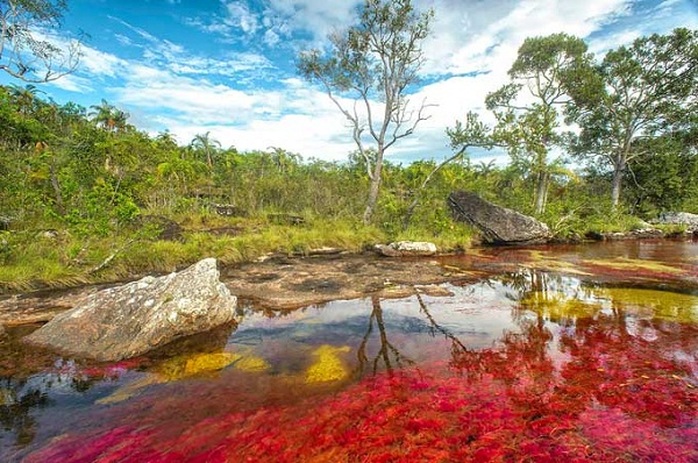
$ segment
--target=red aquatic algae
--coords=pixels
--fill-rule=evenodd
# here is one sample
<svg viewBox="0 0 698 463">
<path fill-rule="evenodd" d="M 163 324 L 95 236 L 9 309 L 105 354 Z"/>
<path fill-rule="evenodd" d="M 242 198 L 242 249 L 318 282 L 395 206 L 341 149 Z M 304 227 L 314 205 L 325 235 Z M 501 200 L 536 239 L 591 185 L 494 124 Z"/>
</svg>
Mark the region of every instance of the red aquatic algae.
<svg viewBox="0 0 698 463">
<path fill-rule="evenodd" d="M 161 416 L 134 416 L 115 429 L 63 438 L 27 458 L 27 462 L 52 461 L 77 462 L 147 461 L 152 462 L 185 461 L 323 462 L 508 461 L 559 461 L 582 462 L 613 461 L 652 461 L 683 462 L 698 461 L 698 395 L 687 362 L 673 358 L 664 346 L 683 345 L 688 352 L 696 351 L 695 331 L 691 327 L 665 323 L 657 341 L 649 342 L 627 334 L 621 319 L 608 316 L 588 323 L 579 322 L 572 333 L 553 333 L 535 321 L 521 333 L 505 335 L 501 345 L 478 352 L 455 348 L 449 365 L 437 363 L 392 373 L 388 372 L 363 380 L 330 397 L 308 399 L 292 405 L 274 404 L 226 412 L 186 424 L 163 420 Z M 556 338 L 569 357 L 556 368 L 545 347 Z M 186 398 L 173 398 L 170 407 L 190 407 Z M 219 395 L 209 400 L 221 401 Z"/>
</svg>

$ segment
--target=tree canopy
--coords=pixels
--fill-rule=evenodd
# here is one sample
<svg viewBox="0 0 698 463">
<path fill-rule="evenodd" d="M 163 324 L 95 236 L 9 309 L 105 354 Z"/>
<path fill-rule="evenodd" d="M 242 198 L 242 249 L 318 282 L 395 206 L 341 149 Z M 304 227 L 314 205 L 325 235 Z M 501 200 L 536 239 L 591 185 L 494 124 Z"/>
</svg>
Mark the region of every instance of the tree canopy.
<svg viewBox="0 0 698 463">
<path fill-rule="evenodd" d="M 543 213 L 547 199 L 548 186 L 551 175 L 562 172 L 560 161 L 551 162 L 549 155 L 552 148 L 563 145 L 565 139 L 560 129 L 560 111 L 570 99 L 564 86 L 565 75 L 575 68 L 581 67 L 581 63 L 590 59 L 586 45 L 581 39 L 561 33 L 543 37 L 527 38 L 519 49 L 517 57 L 509 71 L 511 81 L 486 97 L 486 107 L 494 112 L 497 122 L 493 135 L 506 147 L 514 162 L 533 177 L 535 184 L 535 213 Z"/>
<path fill-rule="evenodd" d="M 333 102 L 350 122 L 353 140 L 365 162 L 366 172 L 370 180 L 370 188 L 363 222 L 369 222 L 375 210 L 382 178 L 382 171 L 385 152 L 399 140 L 412 134 L 419 123 L 429 117 L 424 112 L 425 102 L 416 107 L 411 104 L 408 94 L 411 85 L 418 81 L 418 72 L 424 60 L 421 43 L 429 34 L 433 11 L 419 12 L 413 6 L 411 0 L 365 0 L 359 16 L 359 23 L 343 32 L 330 35 L 331 50 L 326 55 L 317 49 L 301 52 L 298 62 L 298 71 L 304 78 L 321 84 Z M 341 97 L 354 99 L 354 105 L 343 104 Z M 372 147 L 376 156 L 370 156 Z"/>
<path fill-rule="evenodd" d="M 76 40 L 62 41 L 51 37 L 51 33 L 60 26 L 60 22 L 67 7 L 66 0 L 0 0 L 0 70 L 20 80 L 36 83 L 55 80 L 75 70 L 80 60 L 80 42 Z"/>
<path fill-rule="evenodd" d="M 695 131 L 695 117 L 698 95 L 698 31 L 680 28 L 667 35 L 656 34 L 636 39 L 630 46 L 621 46 L 607 53 L 600 64 L 571 77 L 567 87 L 574 100 L 569 107 L 570 120 L 576 122 L 582 128 L 574 148 L 580 158 L 590 157 L 599 159 L 612 168 L 613 176 L 611 198 L 614 206 L 619 205 L 623 176 L 639 159 L 649 154 L 652 146 L 647 140 L 672 131 Z"/>
</svg>

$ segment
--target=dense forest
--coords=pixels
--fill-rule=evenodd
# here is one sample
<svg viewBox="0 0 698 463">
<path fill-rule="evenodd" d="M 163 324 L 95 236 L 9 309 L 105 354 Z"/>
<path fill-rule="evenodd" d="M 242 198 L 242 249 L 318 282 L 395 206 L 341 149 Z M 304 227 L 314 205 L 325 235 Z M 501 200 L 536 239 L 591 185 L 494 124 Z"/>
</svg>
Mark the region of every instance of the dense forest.
<svg viewBox="0 0 698 463">
<path fill-rule="evenodd" d="M 72 103 L 60 104 L 47 97 L 40 87 L 22 82 L 0 88 L 0 287 L 13 290 L 111 280 L 151 271 L 168 271 L 209 255 L 228 263 L 253 260 L 269 252 L 300 253 L 325 246 L 357 251 L 378 242 L 406 239 L 431 240 L 446 251 L 468 247 L 474 231 L 452 220 L 445 199 L 451 191 L 462 189 L 478 192 L 487 199 L 543 220 L 560 239 L 578 239 L 591 232 L 628 231 L 666 211 L 698 212 L 698 31 L 677 29 L 670 34 L 642 37 L 599 58 L 590 55 L 583 40 L 563 34 L 526 39 L 509 73 L 511 82 L 482 99 L 497 123 L 488 127 L 473 112 L 444 131 L 453 146 L 453 156 L 443 161 L 429 158 L 405 166 L 383 158 L 384 140 L 376 149 L 361 142 L 345 163 L 306 159 L 281 147 L 245 152 L 222 146 L 211 133 L 202 133 L 183 146 L 167 131 L 153 136 L 129 124 L 129 114 L 105 101 L 86 108 Z M 333 71 L 313 54 L 300 73 L 331 88 Z M 502 150 L 510 155 L 507 166 L 472 161 L 468 155 L 473 148 Z M 366 196 L 375 186 L 375 208 L 366 215 Z M 413 27 L 426 27 L 429 16 L 414 17 Z"/>
</svg>

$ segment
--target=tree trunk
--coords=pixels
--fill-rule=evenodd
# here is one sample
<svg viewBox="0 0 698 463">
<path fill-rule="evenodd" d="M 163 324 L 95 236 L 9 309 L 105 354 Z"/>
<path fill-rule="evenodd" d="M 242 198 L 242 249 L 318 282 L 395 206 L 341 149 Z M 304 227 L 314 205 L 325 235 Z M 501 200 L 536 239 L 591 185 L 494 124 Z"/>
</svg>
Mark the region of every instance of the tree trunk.
<svg viewBox="0 0 698 463">
<path fill-rule="evenodd" d="M 363 217 L 363 224 L 368 225 L 371 221 L 372 217 L 375 210 L 378 198 L 382 175 L 382 169 L 383 153 L 379 150 L 376 159 L 376 163 L 370 181 L 370 185 L 367 205 Z"/>
<path fill-rule="evenodd" d="M 536 189 L 535 200 L 535 214 L 541 214 L 544 212 L 546 204 L 548 183 L 548 173 L 542 172 L 538 174 Z"/>
<path fill-rule="evenodd" d="M 611 197 L 612 205 L 612 209 L 617 209 L 620 199 L 621 188 L 622 184 L 622 180 L 626 164 L 624 160 L 620 159 L 619 162 L 615 163 L 613 176 Z"/>
</svg>

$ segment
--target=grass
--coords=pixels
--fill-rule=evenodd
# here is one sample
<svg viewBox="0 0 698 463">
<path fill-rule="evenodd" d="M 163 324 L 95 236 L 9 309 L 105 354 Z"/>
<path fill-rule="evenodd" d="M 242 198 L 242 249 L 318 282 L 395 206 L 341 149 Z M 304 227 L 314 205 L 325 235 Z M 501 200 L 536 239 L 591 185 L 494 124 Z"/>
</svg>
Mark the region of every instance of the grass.
<svg viewBox="0 0 698 463">
<path fill-rule="evenodd" d="M 0 232 L 0 293 L 28 291 L 32 289 L 70 287 L 93 283 L 113 282 L 136 278 L 146 274 L 171 272 L 186 267 L 205 257 L 215 257 L 224 265 L 233 265 L 253 261 L 268 254 L 307 255 L 313 250 L 326 247 L 335 248 L 357 253 L 372 248 L 374 244 L 395 241 L 427 241 L 435 243 L 441 252 L 468 249 L 476 232 L 462 223 L 440 223 L 439 227 L 420 224 L 392 233 L 383 228 L 362 225 L 357 220 L 320 218 L 309 214 L 302 214 L 306 221 L 300 225 L 281 225 L 273 223 L 265 213 L 249 217 L 223 217 L 208 213 L 195 213 L 174 218 L 185 230 L 180 241 L 164 241 L 156 239 L 153 229 L 137 229 L 125 227 L 107 237 L 84 237 L 63 228 L 52 235 L 43 232 L 29 231 Z M 604 220 L 597 216 L 586 221 L 585 228 L 607 231 L 628 231 L 637 227 L 638 219 L 622 214 L 617 214 Z"/>
<path fill-rule="evenodd" d="M 165 241 L 130 230 L 125 230 L 108 237 L 81 237 L 67 230 L 61 230 L 53 238 L 36 232 L 16 232 L 2 234 L 4 246 L 0 255 L 0 292 L 20 292 L 43 288 L 73 287 L 86 284 L 119 281 L 153 273 L 165 273 L 181 269 L 206 257 L 215 257 L 224 265 L 232 265 L 251 261 L 271 253 L 294 255 L 307 254 L 314 249 L 326 247 L 338 248 L 352 252 L 360 252 L 379 242 L 385 242 L 389 237 L 377 227 L 358 225 L 347 220 L 310 220 L 299 226 L 271 224 L 258 217 L 246 219 L 193 216 L 182 221 L 187 228 L 181 241 Z M 217 234 L 212 231 L 218 228 L 235 229 L 235 234 Z"/>
</svg>

